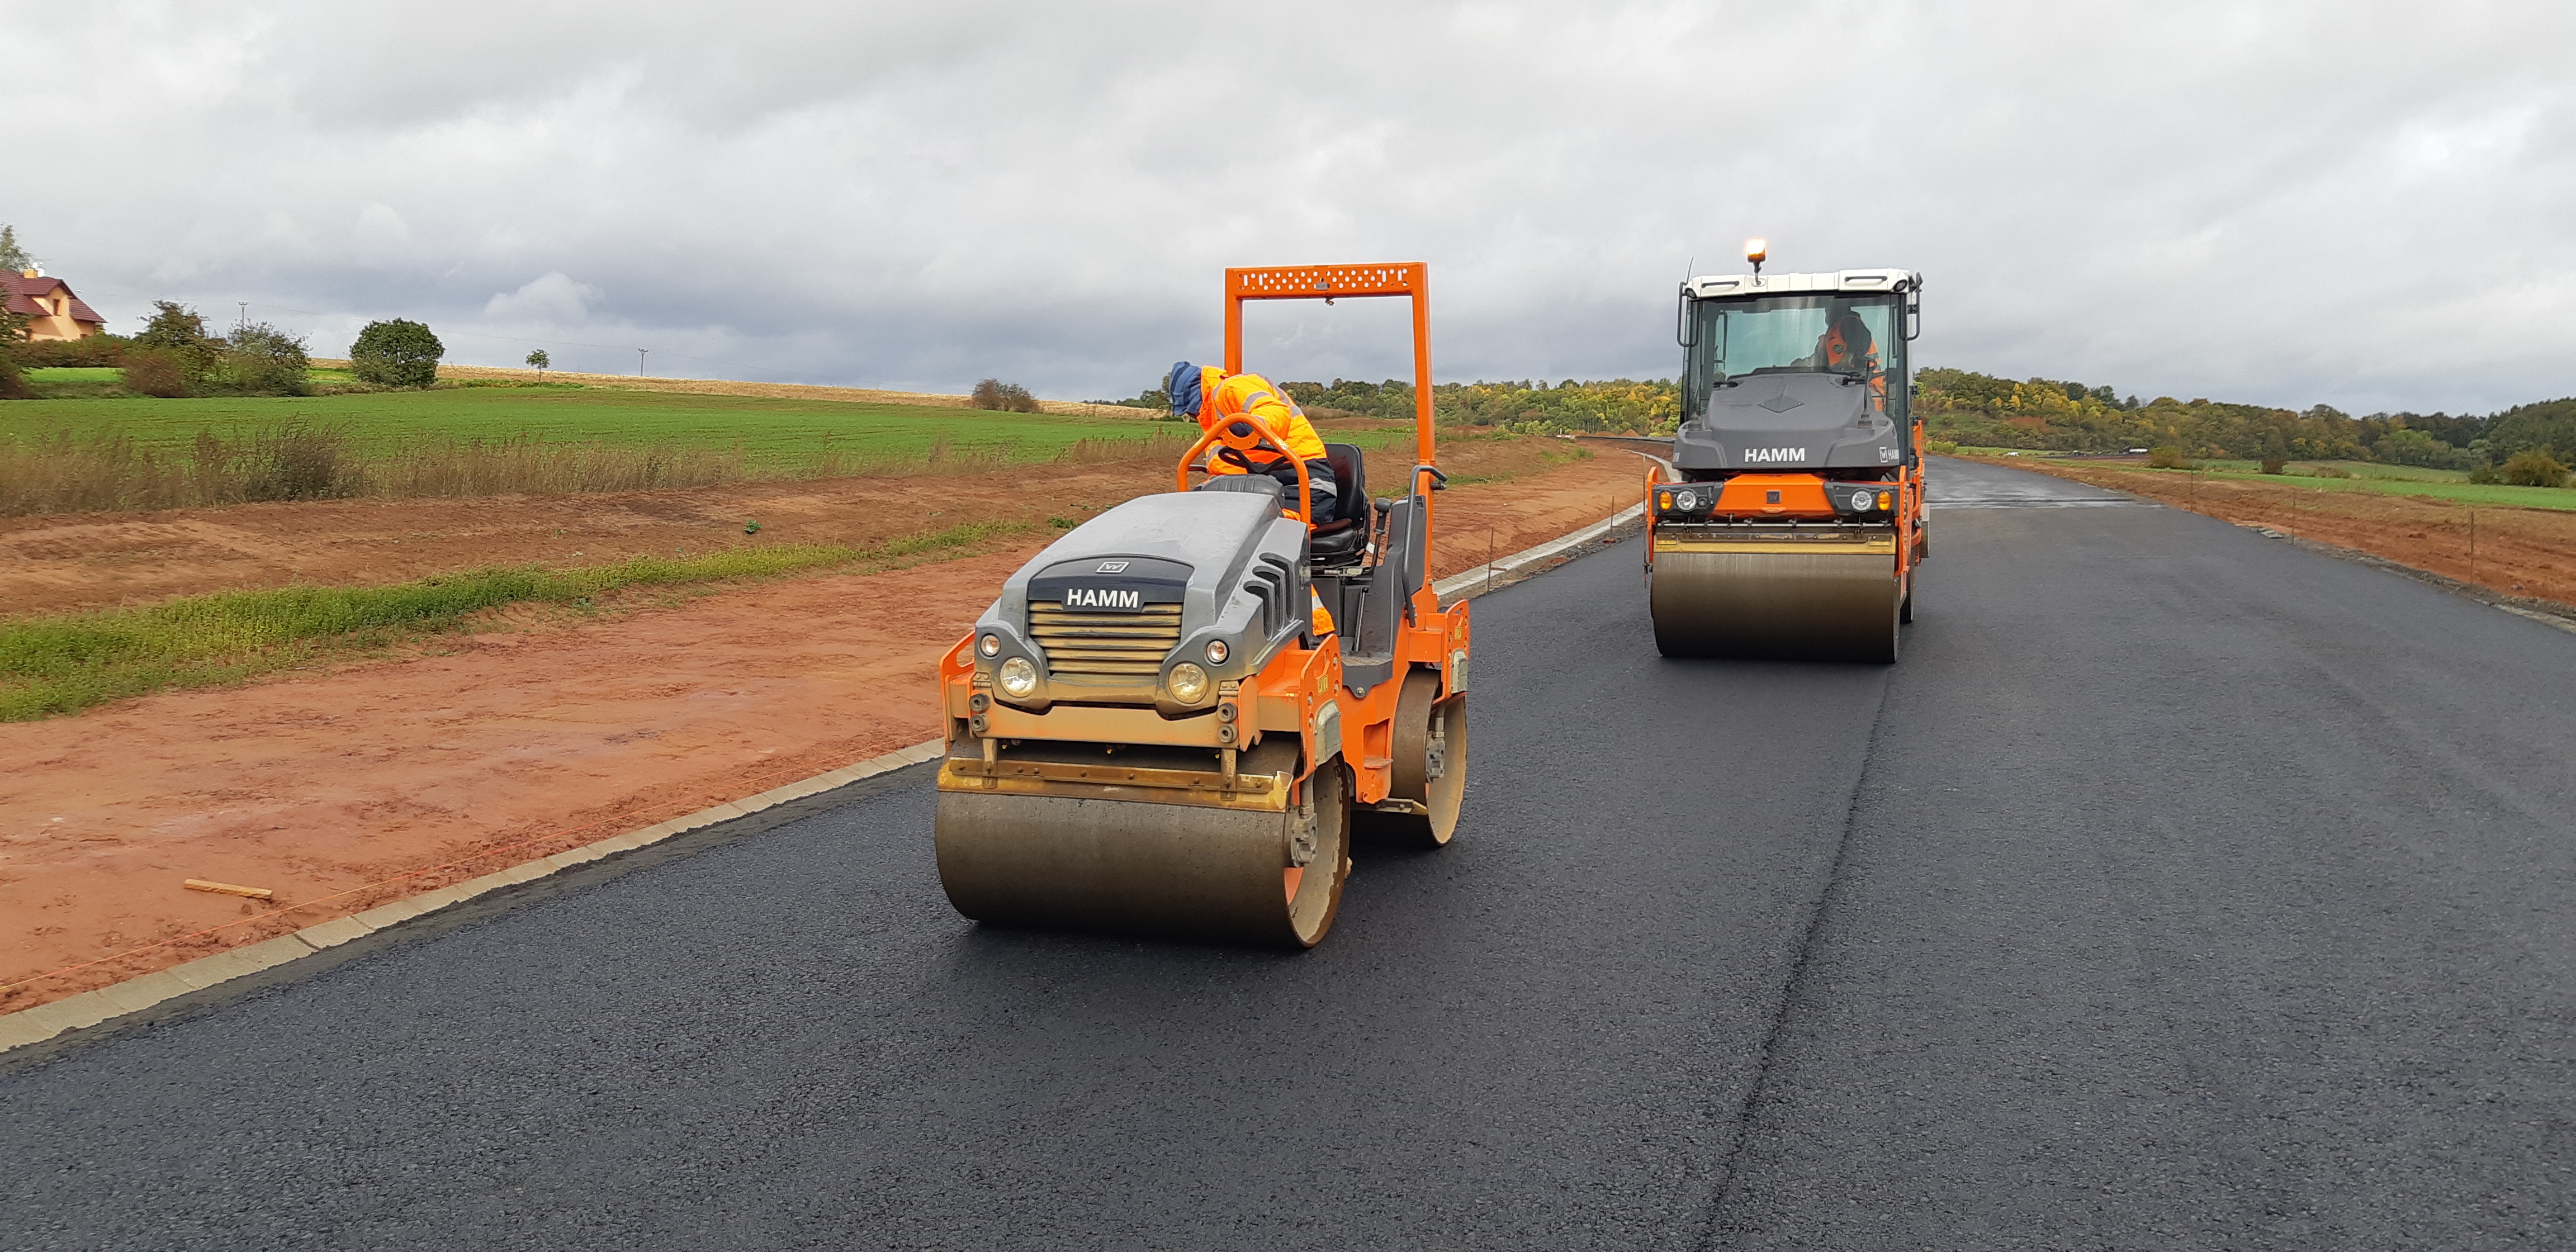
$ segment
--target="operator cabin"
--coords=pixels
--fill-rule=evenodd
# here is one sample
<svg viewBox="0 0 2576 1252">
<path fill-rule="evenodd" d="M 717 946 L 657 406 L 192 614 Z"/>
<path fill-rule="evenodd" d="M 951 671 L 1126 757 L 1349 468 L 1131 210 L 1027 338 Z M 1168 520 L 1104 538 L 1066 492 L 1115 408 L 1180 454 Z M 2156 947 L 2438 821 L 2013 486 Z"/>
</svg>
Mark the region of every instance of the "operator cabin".
<svg viewBox="0 0 2576 1252">
<path fill-rule="evenodd" d="M 29 268 L 19 273 L 0 274 L 0 284 L 5 284 L 7 311 L 28 317 L 26 336 L 30 341 L 76 340 L 104 332 L 104 320 L 60 279 L 45 276 L 40 268 Z"/>
</svg>

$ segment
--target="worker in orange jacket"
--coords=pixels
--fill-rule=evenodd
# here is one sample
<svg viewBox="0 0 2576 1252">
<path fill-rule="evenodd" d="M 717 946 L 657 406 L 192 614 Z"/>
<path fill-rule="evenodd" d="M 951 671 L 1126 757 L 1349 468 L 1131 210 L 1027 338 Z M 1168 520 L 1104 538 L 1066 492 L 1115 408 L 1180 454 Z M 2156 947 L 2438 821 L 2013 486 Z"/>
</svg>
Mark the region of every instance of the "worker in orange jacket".
<svg viewBox="0 0 2576 1252">
<path fill-rule="evenodd" d="M 1333 518 L 1338 488 L 1316 429 L 1284 390 L 1256 373 L 1229 374 L 1217 367 L 1199 367 L 1185 361 L 1174 363 L 1165 387 L 1175 416 L 1194 418 L 1203 430 L 1212 430 L 1241 415 L 1260 422 L 1272 440 L 1306 463 L 1310 500 L 1309 517 L 1318 522 Z M 1297 484 L 1295 467 L 1268 446 L 1246 453 L 1220 447 L 1207 466 L 1212 474 L 1260 473 L 1282 482 L 1292 498 Z"/>
</svg>

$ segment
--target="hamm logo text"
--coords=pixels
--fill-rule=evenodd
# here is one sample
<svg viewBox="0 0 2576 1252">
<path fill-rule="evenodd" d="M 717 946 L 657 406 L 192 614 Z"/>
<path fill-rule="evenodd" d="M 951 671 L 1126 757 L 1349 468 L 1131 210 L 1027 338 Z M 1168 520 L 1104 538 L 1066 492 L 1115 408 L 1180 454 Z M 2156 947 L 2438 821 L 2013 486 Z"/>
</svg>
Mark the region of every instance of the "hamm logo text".
<svg viewBox="0 0 2576 1252">
<path fill-rule="evenodd" d="M 1784 447 L 1780 448 L 1747 448 L 1743 455 L 1744 462 L 1751 463 L 1803 462 L 1807 457 L 1807 449 L 1803 447 Z"/>
<path fill-rule="evenodd" d="M 1065 609 L 1141 610 L 1141 591 L 1133 590 L 1078 588 L 1067 588 L 1064 593 L 1062 603 Z"/>
</svg>

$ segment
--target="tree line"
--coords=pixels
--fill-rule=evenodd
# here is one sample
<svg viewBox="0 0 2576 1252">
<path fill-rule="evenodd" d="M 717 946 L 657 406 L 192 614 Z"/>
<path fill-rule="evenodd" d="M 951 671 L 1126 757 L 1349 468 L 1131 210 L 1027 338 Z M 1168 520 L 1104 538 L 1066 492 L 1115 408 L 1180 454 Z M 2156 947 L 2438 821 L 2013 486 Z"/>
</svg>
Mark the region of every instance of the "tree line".
<svg viewBox="0 0 2576 1252">
<path fill-rule="evenodd" d="M 2486 416 L 2384 411 L 2356 418 L 2325 404 L 2301 410 L 2196 399 L 2118 397 L 2110 387 L 2041 378 L 2016 380 L 1961 370 L 1933 368 L 1918 372 L 1915 404 L 1930 432 L 1942 439 L 1973 445 L 2080 451 L 2142 447 L 2175 449 L 2184 456 L 2257 460 L 2364 460 L 2423 467 L 2480 471 L 2532 453 L 2563 464 L 2576 463 L 2576 398 L 2527 403 Z"/>
<path fill-rule="evenodd" d="M 1493 427 L 1518 434 L 1670 434 L 1679 420 L 1680 392 L 1674 381 L 1656 379 L 1583 382 L 1569 379 L 1552 384 L 1544 380 L 1434 384 L 1433 397 L 1435 419 L 1444 425 Z M 1283 381 L 1279 384 L 1310 416 L 1360 416 L 1409 421 L 1415 417 L 1415 386 L 1394 378 L 1380 383 L 1335 379 L 1329 382 Z M 1161 389 L 1148 389 L 1133 399 L 1101 402 L 1169 412 L 1169 396 Z"/>
</svg>

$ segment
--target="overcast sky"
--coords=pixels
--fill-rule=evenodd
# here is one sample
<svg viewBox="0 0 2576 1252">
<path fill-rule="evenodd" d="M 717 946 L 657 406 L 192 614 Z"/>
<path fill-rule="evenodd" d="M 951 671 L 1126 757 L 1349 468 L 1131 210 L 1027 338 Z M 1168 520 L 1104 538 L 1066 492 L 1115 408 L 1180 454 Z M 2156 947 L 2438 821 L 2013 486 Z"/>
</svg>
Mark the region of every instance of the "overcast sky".
<svg viewBox="0 0 2576 1252">
<path fill-rule="evenodd" d="M 560 368 L 651 372 L 952 391 L 992 374 L 1062 399 L 1135 394 L 1177 357 L 1215 358 L 1224 265 L 1424 259 L 1433 267 L 1435 365 L 1442 380 L 1672 375 L 1671 298 L 1683 271 L 1737 272 L 1746 235 L 1769 237 L 1775 271 L 1902 265 L 1927 276 L 1923 363 L 2106 383 L 2128 392 L 2348 409 L 2482 410 L 2576 392 L 2576 3 L 2508 2 L 1425 4 L 596 3 L 91 3 L 0 7 L 9 134 L 0 164 L 0 220 L 125 332 L 154 297 L 183 298 L 228 325 L 241 302 L 333 356 L 373 317 L 427 320 L 459 363 L 508 364 L 542 345 Z M 1409 368 L 1393 302 L 1255 306 L 1251 366 L 1286 378 L 1391 377 Z"/>
</svg>

